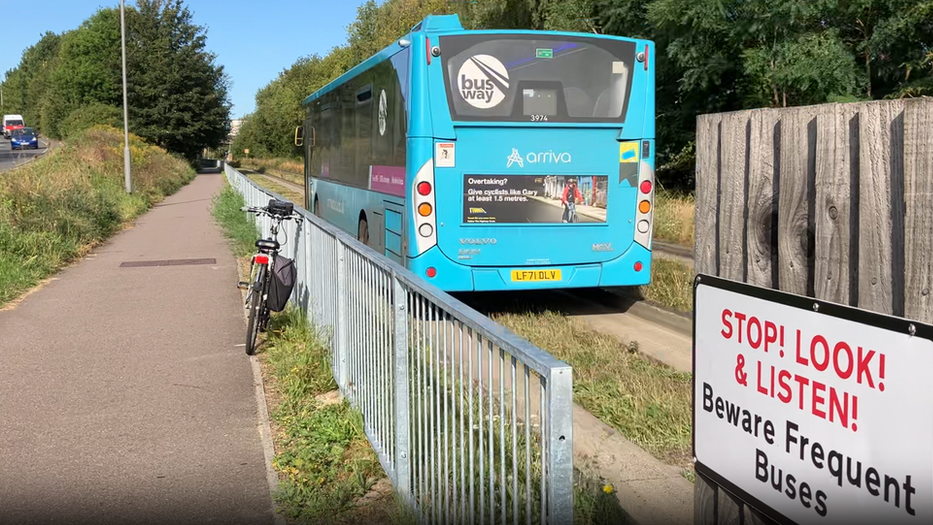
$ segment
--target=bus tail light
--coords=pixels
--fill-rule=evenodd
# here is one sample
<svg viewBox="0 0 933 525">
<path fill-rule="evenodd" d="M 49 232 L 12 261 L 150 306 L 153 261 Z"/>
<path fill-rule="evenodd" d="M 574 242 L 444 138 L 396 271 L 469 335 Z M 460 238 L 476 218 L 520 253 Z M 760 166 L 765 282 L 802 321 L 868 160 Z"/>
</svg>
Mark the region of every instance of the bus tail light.
<svg viewBox="0 0 933 525">
<path fill-rule="evenodd" d="M 437 272 L 435 268 L 434 267 L 431 267 L 427 268 L 426 273 L 427 277 L 432 278 L 436 277 Z"/>
<path fill-rule="evenodd" d="M 415 233 L 415 257 L 427 251 L 437 243 L 435 202 L 434 179 L 434 165 L 433 158 L 429 158 L 418 171 L 413 182 L 413 187 L 410 191 L 411 205 L 411 211 L 414 221 Z"/>
<path fill-rule="evenodd" d="M 634 269 L 636 272 L 640 272 L 643 268 L 643 266 L 642 262 L 639 261 L 634 264 Z"/>
<path fill-rule="evenodd" d="M 431 49 L 430 38 L 426 38 L 426 50 L 427 64 L 430 65 L 431 63 Z"/>
<path fill-rule="evenodd" d="M 647 44 L 645 47 L 644 54 L 644 69 L 646 72 L 649 68 L 649 52 L 650 48 Z"/>
<path fill-rule="evenodd" d="M 636 226 L 634 236 L 635 242 L 651 251 L 652 239 L 654 184 L 654 177 L 655 173 L 651 156 L 643 156 L 640 160 L 638 172 L 638 191 L 636 215 L 635 220 Z M 644 141 L 642 145 L 642 151 L 651 152 L 650 141 Z"/>
</svg>

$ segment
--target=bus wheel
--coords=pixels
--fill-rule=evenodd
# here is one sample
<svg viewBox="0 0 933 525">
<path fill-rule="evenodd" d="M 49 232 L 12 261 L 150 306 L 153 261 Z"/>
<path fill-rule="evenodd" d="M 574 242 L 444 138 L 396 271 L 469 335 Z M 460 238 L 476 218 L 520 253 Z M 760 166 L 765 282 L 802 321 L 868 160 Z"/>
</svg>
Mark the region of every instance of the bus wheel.
<svg viewBox="0 0 933 525">
<path fill-rule="evenodd" d="M 366 219 L 362 218 L 359 223 L 358 234 L 358 240 L 363 244 L 369 246 L 369 236 L 368 223 Z"/>
</svg>

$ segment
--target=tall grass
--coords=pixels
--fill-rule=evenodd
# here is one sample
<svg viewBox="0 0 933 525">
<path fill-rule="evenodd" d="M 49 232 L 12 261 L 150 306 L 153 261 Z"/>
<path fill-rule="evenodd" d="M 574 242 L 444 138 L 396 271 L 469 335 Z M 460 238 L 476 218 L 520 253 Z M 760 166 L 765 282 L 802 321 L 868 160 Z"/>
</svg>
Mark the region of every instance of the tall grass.
<svg viewBox="0 0 933 525">
<path fill-rule="evenodd" d="M 695 276 L 694 267 L 678 260 L 668 259 L 661 257 L 655 257 L 652 261 L 651 285 L 641 287 L 641 293 L 645 299 L 665 307 L 687 312 L 693 311 L 693 284 Z"/>
<path fill-rule="evenodd" d="M 657 239 L 693 247 L 694 242 L 695 195 L 689 194 L 680 194 L 659 189 L 655 197 L 654 235 Z"/>
<path fill-rule="evenodd" d="M 187 163 L 131 135 L 130 144 L 132 159 L 134 194 L 126 195 L 123 184 L 123 144 L 121 131 L 108 127 L 93 127 L 76 136 L 72 142 L 27 165 L 0 176 L 0 306 L 14 299 L 122 228 L 125 224 L 192 180 L 195 174 Z"/>
<path fill-rule="evenodd" d="M 246 212 L 240 211 L 245 204 L 244 198 L 236 189 L 225 183 L 220 193 L 214 198 L 212 210 L 214 216 L 226 235 L 230 239 L 233 252 L 238 257 L 247 256 L 254 248 L 254 243 L 259 237 L 259 229 L 255 223 L 247 220 Z"/>
</svg>

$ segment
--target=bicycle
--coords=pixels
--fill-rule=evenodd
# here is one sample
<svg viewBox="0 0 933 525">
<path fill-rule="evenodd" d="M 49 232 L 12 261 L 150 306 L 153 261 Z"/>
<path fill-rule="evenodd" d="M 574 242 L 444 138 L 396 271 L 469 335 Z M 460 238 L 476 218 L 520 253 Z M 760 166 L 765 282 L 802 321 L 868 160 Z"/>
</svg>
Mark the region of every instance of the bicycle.
<svg viewBox="0 0 933 525">
<path fill-rule="evenodd" d="M 300 222 L 301 216 L 294 213 L 294 203 L 272 199 L 266 207 L 242 207 L 241 211 L 253 213 L 259 216 L 267 216 L 273 219 L 270 236 L 264 239 L 260 238 L 255 243 L 258 252 L 253 255 L 248 281 L 242 281 L 237 285 L 241 289 L 248 289 L 244 307 L 250 310 L 246 346 L 246 355 L 255 355 L 257 334 L 266 331 L 270 317 L 270 309 L 268 303 L 271 279 L 281 246 L 278 240 L 279 229 L 284 221 L 293 219 Z"/>
<path fill-rule="evenodd" d="M 567 202 L 565 205 L 565 212 L 564 214 L 566 218 L 562 220 L 565 223 L 572 223 L 576 222 L 576 214 L 575 203 L 571 202 Z"/>
</svg>

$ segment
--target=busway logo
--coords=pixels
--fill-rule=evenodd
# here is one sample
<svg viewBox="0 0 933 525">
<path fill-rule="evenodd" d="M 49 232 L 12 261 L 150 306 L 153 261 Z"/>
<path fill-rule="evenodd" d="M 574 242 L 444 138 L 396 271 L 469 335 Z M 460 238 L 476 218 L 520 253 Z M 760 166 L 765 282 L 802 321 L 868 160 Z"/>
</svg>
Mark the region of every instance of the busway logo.
<svg viewBox="0 0 933 525">
<path fill-rule="evenodd" d="M 466 60 L 460 68 L 458 76 L 459 90 L 463 99 L 472 106 L 479 109 L 489 109 L 495 107 L 503 101 L 509 88 L 509 77 L 505 66 L 495 57 L 488 55 L 476 55 Z"/>
</svg>

